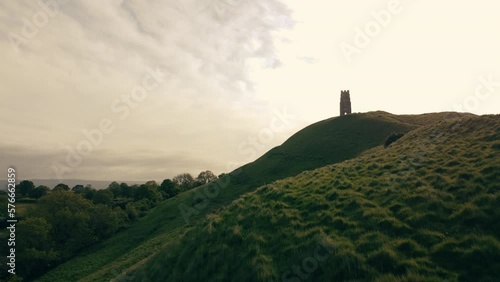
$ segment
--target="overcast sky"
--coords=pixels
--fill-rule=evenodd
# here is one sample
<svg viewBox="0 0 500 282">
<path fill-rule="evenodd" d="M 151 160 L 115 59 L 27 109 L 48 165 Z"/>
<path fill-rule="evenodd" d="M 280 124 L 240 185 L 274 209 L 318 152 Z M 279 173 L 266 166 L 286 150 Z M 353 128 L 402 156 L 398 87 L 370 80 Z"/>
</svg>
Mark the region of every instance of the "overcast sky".
<svg viewBox="0 0 500 282">
<path fill-rule="evenodd" d="M 307 125 L 339 114 L 340 90 L 350 89 L 354 113 L 381 110 L 398 114 L 446 111 L 465 111 L 477 114 L 497 113 L 500 105 L 500 3 L 496 0 L 460 1 L 400 0 L 353 1 L 205 0 L 115 0 L 103 1 L 59 0 L 23 1 L 0 1 L 0 131 L 0 165 L 6 170 L 10 166 L 16 167 L 20 178 L 45 178 L 110 180 L 162 180 L 183 172 L 197 173 L 209 169 L 218 174 L 254 160 Z"/>
</svg>

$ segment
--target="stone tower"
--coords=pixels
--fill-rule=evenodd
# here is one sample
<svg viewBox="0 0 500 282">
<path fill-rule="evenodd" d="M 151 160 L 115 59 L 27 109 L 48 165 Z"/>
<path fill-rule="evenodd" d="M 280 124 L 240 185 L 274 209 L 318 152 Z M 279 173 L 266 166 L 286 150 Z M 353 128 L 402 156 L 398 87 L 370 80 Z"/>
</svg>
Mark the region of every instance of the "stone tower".
<svg viewBox="0 0 500 282">
<path fill-rule="evenodd" d="M 347 115 L 352 113 L 350 97 L 349 89 L 345 91 L 341 91 L 340 111 L 340 116 L 342 116 Z"/>
</svg>

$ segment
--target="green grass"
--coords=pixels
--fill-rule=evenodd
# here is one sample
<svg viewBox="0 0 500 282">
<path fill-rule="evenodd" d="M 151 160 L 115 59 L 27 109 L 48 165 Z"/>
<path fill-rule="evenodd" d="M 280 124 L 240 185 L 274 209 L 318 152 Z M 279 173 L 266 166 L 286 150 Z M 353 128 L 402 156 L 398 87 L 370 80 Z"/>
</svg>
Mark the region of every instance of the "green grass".
<svg viewBox="0 0 500 282">
<path fill-rule="evenodd" d="M 386 149 L 377 148 L 354 159 L 325 167 L 265 185 L 240 197 L 227 207 L 206 217 L 187 232 L 179 242 L 173 244 L 127 276 L 121 277 L 120 281 L 280 281 L 286 273 L 287 278 L 300 277 L 292 274 L 294 265 L 299 266 L 310 281 L 497 281 L 500 270 L 500 133 L 500 116 L 485 116 L 444 121 L 412 131 Z M 327 259 L 314 265 L 315 249 L 325 244 L 331 251 Z M 310 273 L 304 272 L 304 261 L 306 266 L 315 270 Z"/>
<path fill-rule="evenodd" d="M 424 124 L 434 123 L 444 118 L 445 114 L 432 114 L 416 116 L 396 116 L 382 112 L 374 112 L 329 119 L 310 126 L 299 132 L 282 145 L 272 150 L 254 162 L 230 174 L 230 183 L 219 189 L 218 195 L 203 201 L 195 206 L 197 213 L 190 216 L 188 225 L 178 209 L 180 204 L 190 207 L 195 196 L 203 192 L 207 186 L 181 194 L 174 198 L 166 201 L 153 209 L 143 218 L 126 230 L 115 235 L 111 238 L 83 252 L 77 256 L 53 269 L 39 280 L 44 281 L 66 281 L 70 280 L 93 281 L 103 281 L 125 276 L 128 272 L 137 268 L 144 264 L 148 267 L 150 258 L 157 254 L 175 247 L 176 243 L 199 222 L 205 219 L 207 215 L 218 214 L 234 201 L 240 201 L 246 198 L 240 196 L 255 190 L 258 186 L 301 173 L 301 172 L 352 159 L 384 143 L 385 139 L 393 132 L 408 132 Z M 263 272 L 263 280 L 274 272 L 267 272 L 266 265 L 273 262 L 273 258 L 268 254 L 260 254 L 260 248 L 253 250 L 257 255 L 253 259 Z M 328 223 L 330 219 L 338 226 L 347 230 L 357 223 L 343 216 L 330 217 L 325 215 L 323 220 Z M 303 206 L 296 220 L 298 225 L 303 212 L 311 215 L 325 207 L 309 203 L 310 206 Z M 338 181 L 338 187 L 348 191 L 354 189 L 354 185 L 339 178 L 332 182 Z M 313 187 L 317 184 L 323 189 L 327 189 L 331 183 L 317 183 L 310 179 L 306 187 Z M 209 255 L 204 262 L 212 264 L 212 259 Z M 289 183 L 289 189 L 293 189 L 294 183 Z M 269 213 L 273 212 L 273 208 L 268 208 Z M 222 279 L 217 272 L 213 274 Z M 308 191 L 301 192 L 306 196 Z M 270 225 L 262 225 L 264 229 Z M 273 231 L 281 230 L 273 227 Z M 224 253 L 232 251 L 224 249 Z M 377 177 L 374 181 L 381 180 Z M 363 169 L 369 169 L 362 165 Z M 300 198 L 296 200 L 302 202 Z"/>
<path fill-rule="evenodd" d="M 415 123 L 411 124 L 408 120 L 383 112 L 372 112 L 364 114 L 358 114 L 328 119 L 314 124 L 298 132 L 283 144 L 271 150 L 253 163 L 243 166 L 240 174 L 236 176 L 234 181 L 248 185 L 257 186 L 294 175 L 304 171 L 309 170 L 350 159 L 369 149 L 383 144 L 389 135 L 394 132 L 407 132 L 418 127 Z M 411 120 L 422 120 L 421 123 L 430 122 L 441 119 L 440 115 L 433 114 L 429 115 L 414 116 Z"/>
</svg>

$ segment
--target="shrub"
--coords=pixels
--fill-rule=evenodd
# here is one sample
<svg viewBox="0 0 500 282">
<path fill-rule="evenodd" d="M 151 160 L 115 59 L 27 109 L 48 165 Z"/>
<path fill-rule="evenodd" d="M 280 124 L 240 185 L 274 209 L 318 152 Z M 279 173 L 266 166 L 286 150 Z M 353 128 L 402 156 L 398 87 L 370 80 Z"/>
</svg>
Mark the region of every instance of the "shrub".
<svg viewBox="0 0 500 282">
<path fill-rule="evenodd" d="M 389 147 L 391 144 L 398 140 L 405 135 L 403 134 L 405 133 L 394 133 L 390 135 L 385 142 L 384 145 L 385 148 Z"/>
</svg>

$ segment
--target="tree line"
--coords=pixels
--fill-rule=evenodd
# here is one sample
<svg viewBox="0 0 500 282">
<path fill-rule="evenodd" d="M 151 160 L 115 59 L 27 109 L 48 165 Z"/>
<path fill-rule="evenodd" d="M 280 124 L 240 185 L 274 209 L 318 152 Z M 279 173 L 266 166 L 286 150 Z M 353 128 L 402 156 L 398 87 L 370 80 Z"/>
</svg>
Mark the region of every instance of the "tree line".
<svg viewBox="0 0 500 282">
<path fill-rule="evenodd" d="M 71 188 L 67 184 L 60 183 L 52 189 L 42 185 L 35 187 L 32 181 L 26 180 L 19 182 L 16 190 L 20 202 L 37 202 L 21 215 L 17 226 L 18 254 L 18 260 L 22 262 L 17 270 L 18 275 L 29 280 L 39 277 L 49 269 L 69 259 L 85 248 L 97 243 L 128 227 L 131 223 L 146 215 L 148 211 L 162 201 L 174 197 L 180 193 L 211 182 L 217 180 L 217 176 L 210 171 L 203 171 L 195 179 L 190 173 L 182 173 L 170 179 L 164 179 L 160 185 L 155 181 L 149 181 L 140 185 L 129 185 L 125 183 L 111 182 L 107 188 L 98 190 L 89 185 L 76 185 Z M 0 215 L 5 225 L 7 215 L 2 211 Z M 4 243 L 0 248 L 3 253 L 7 251 Z M 2 202 L 6 202 L 7 196 L 0 195 Z M 4 256 L 0 261 L 5 266 Z"/>
</svg>

